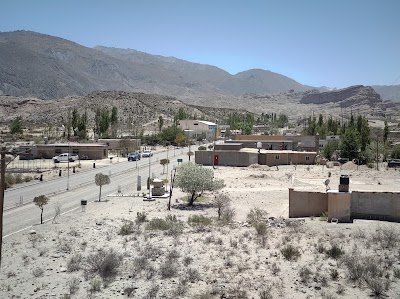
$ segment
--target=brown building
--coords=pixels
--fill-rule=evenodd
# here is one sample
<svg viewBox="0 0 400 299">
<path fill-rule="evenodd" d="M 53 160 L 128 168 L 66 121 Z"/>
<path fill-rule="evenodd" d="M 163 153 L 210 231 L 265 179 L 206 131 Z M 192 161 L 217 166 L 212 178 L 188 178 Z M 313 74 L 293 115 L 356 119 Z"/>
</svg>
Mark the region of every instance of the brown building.
<svg viewBox="0 0 400 299">
<path fill-rule="evenodd" d="M 48 144 L 36 145 L 38 158 L 51 158 L 58 155 L 62 153 L 78 154 L 80 159 L 103 159 L 108 157 L 108 145 L 101 143 L 71 143 L 55 144 Z"/>
<path fill-rule="evenodd" d="M 244 148 L 239 150 L 227 150 L 205 151 L 195 151 L 195 161 L 197 164 L 208 165 L 235 166 L 241 166 L 246 167 L 252 164 L 256 164 L 272 166 L 283 165 L 308 165 L 315 164 L 317 153 L 315 152 L 302 152 L 287 150 L 261 150 L 259 154 L 257 149 Z"/>
</svg>

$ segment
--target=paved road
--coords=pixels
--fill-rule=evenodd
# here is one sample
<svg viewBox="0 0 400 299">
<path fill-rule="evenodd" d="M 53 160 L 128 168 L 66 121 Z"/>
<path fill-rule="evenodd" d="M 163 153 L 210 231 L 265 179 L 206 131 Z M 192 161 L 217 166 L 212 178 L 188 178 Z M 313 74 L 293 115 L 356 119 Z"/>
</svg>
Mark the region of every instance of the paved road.
<svg viewBox="0 0 400 299">
<path fill-rule="evenodd" d="M 60 203 L 62 213 L 80 207 L 80 200 L 84 199 L 90 202 L 98 199 L 99 189 L 94 182 L 94 177 L 96 173 L 101 172 L 105 174 L 111 174 L 111 184 L 102 187 L 102 197 L 106 197 L 109 194 L 118 192 L 118 186 L 123 190 L 136 185 L 138 172 L 142 178 L 142 190 L 146 192 L 146 182 L 149 172 L 149 158 L 142 158 L 138 163 L 134 162 L 122 162 L 78 173 L 71 174 L 69 180 L 69 191 L 66 190 L 67 182 L 67 178 L 63 177 L 58 179 L 36 183 L 15 189 L 10 189 L 6 191 L 5 198 L 5 205 L 3 235 L 6 236 L 31 226 L 40 222 L 40 210 L 32 203 L 33 197 L 43 194 L 49 196 L 51 200 L 44 210 L 44 219 L 48 219 L 54 216 L 54 208 L 56 203 Z M 159 163 L 160 159 L 166 158 L 167 151 L 156 152 L 150 160 L 151 164 L 150 169 L 151 175 L 159 176 L 163 172 L 163 168 Z M 189 160 L 186 154 L 187 149 L 177 149 L 174 156 L 173 150 L 169 150 L 169 171 L 175 165 L 177 165 L 177 159 L 181 157 L 185 163 Z M 19 206 L 20 196 L 23 196 L 25 204 Z"/>
</svg>

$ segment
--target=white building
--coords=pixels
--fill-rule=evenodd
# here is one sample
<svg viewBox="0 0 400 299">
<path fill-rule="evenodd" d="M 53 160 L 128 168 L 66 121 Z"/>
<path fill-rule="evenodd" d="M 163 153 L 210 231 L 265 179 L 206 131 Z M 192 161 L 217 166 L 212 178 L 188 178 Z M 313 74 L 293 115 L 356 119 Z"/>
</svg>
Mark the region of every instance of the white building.
<svg viewBox="0 0 400 299">
<path fill-rule="evenodd" d="M 186 120 L 179 120 L 179 127 L 186 132 L 189 132 L 191 137 L 196 139 L 201 136 L 202 136 L 207 139 L 213 139 L 215 135 L 215 133 L 217 129 L 217 124 L 212 122 L 200 120 L 190 120 L 184 119 Z"/>
</svg>

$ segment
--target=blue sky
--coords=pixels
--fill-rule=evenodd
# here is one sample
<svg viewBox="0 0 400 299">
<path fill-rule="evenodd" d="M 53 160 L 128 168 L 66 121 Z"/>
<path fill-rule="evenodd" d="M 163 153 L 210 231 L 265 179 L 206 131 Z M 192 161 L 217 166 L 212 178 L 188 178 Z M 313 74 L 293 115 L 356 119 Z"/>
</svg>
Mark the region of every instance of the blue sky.
<svg viewBox="0 0 400 299">
<path fill-rule="evenodd" d="M 314 86 L 345 87 L 356 84 L 371 85 L 400 85 L 400 35 L 400 0 L 291 0 L 260 1 L 240 0 L 147 0 L 143 1 L 127 0 L 64 0 L 0 0 L 0 31 L 29 30 L 65 38 L 89 47 L 100 45 L 134 49 L 153 54 L 172 56 L 194 62 L 215 65 L 233 74 L 252 68 L 259 68 L 283 74 L 301 83 Z"/>
</svg>

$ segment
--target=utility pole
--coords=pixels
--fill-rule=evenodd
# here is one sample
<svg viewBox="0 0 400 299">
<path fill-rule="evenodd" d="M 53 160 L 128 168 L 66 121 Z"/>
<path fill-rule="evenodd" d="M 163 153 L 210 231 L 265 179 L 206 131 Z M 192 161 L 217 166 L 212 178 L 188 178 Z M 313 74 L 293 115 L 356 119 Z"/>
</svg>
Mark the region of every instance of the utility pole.
<svg viewBox="0 0 400 299">
<path fill-rule="evenodd" d="M 1 157 L 0 168 L 1 166 L 0 175 L 0 180 L 1 178 L 0 187 L 0 238 L 1 236 L 0 243 L 0 270 L 1 270 L 2 250 L 3 227 L 3 216 L 4 202 L 5 182 L 5 177 L 6 165 L 5 161 L 6 149 L 5 147 L 2 147 L 1 153 Z"/>
</svg>

